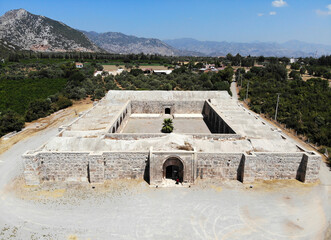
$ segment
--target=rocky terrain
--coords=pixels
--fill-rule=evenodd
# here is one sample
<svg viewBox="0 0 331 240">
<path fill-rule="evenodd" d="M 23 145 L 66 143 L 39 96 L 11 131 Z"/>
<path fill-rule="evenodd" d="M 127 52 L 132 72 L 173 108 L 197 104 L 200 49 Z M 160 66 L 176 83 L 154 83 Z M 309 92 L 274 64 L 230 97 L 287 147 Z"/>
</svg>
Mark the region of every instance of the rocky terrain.
<svg viewBox="0 0 331 240">
<path fill-rule="evenodd" d="M 28 50 L 48 52 L 53 51 L 63 52 L 68 51 L 75 51 L 92 52 L 101 51 L 101 49 L 94 44 L 82 33 L 62 23 L 46 17 L 32 14 L 23 9 L 9 11 L 0 17 L 0 39 L 11 43 L 20 47 L 24 50 Z"/>
</svg>

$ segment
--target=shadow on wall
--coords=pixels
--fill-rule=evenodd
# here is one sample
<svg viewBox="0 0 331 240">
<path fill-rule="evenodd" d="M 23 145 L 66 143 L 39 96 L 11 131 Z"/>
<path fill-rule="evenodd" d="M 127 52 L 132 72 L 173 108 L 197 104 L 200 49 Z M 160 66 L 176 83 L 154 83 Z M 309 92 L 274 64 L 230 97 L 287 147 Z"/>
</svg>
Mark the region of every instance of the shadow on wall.
<svg viewBox="0 0 331 240">
<path fill-rule="evenodd" d="M 243 154 L 239 164 L 237 171 L 237 180 L 243 183 L 244 177 L 245 161 L 245 157 Z"/>
<path fill-rule="evenodd" d="M 305 154 L 304 153 L 298 169 L 297 171 L 296 178 L 298 181 L 305 182 L 306 172 L 308 160 L 308 156 Z"/>
<path fill-rule="evenodd" d="M 150 170 L 150 158 L 148 155 L 148 158 L 145 163 L 146 163 L 146 166 L 145 166 L 143 179 L 149 184 L 150 184 L 150 172 L 149 174 Z"/>
</svg>

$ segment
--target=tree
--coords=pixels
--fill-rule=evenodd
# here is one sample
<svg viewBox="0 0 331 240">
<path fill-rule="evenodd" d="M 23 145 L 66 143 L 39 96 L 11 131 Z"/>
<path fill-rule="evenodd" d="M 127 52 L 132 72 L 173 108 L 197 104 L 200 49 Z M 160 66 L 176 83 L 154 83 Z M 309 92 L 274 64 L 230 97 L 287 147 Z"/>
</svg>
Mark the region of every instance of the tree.
<svg viewBox="0 0 331 240">
<path fill-rule="evenodd" d="M 323 74 L 323 77 L 327 79 L 331 79 L 331 72 L 327 72 Z"/>
<path fill-rule="evenodd" d="M 99 100 L 100 99 L 105 96 L 105 93 L 103 89 L 99 88 L 94 91 L 93 99 Z"/>
<path fill-rule="evenodd" d="M 204 67 L 204 64 L 202 62 L 198 62 L 197 64 L 196 62 L 195 68 L 199 69 Z"/>
<path fill-rule="evenodd" d="M 66 108 L 72 105 L 72 101 L 66 97 L 62 96 L 61 94 L 58 98 L 58 100 L 54 103 L 57 105 L 57 109 L 55 110 L 58 110 Z"/>
<path fill-rule="evenodd" d="M 44 117 L 48 115 L 51 109 L 51 101 L 47 99 L 46 100 L 38 99 L 36 100 L 35 100 L 29 104 L 28 110 L 25 117 L 28 122 L 32 121 L 39 118 Z"/>
<path fill-rule="evenodd" d="M 300 68 L 300 64 L 298 63 L 292 63 L 291 65 L 291 69 L 295 70 L 299 70 Z"/>
<path fill-rule="evenodd" d="M 163 124 L 161 131 L 164 133 L 171 133 L 173 130 L 174 129 L 172 119 L 168 118 L 166 119 L 164 119 Z"/>
<path fill-rule="evenodd" d="M 301 77 L 299 72 L 298 71 L 294 71 L 294 70 L 290 72 L 289 77 L 295 80 L 301 80 Z"/>
<path fill-rule="evenodd" d="M 0 113 L 0 137 L 4 135 L 9 132 L 16 131 L 20 131 L 24 125 L 24 121 L 22 117 L 18 114 L 15 112 L 11 110 L 9 110 L 4 113 Z"/>
<path fill-rule="evenodd" d="M 141 74 L 145 74 L 144 73 L 141 69 L 137 68 L 138 69 L 131 69 L 130 74 L 134 76 L 137 76 Z"/>
<path fill-rule="evenodd" d="M 300 74 L 305 74 L 306 70 L 306 69 L 303 65 L 300 69 Z"/>
</svg>

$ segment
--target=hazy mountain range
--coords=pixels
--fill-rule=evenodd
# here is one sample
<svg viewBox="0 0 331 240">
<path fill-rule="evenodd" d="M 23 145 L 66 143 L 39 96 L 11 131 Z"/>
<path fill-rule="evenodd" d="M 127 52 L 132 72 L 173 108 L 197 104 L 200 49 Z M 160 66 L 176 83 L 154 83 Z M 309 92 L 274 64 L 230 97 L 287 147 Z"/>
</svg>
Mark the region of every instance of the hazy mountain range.
<svg viewBox="0 0 331 240">
<path fill-rule="evenodd" d="M 182 39 L 166 40 L 163 41 L 176 48 L 189 51 L 193 49 L 206 55 L 211 56 L 224 56 L 229 53 L 234 55 L 238 53 L 244 56 L 250 55 L 255 56 L 276 56 L 280 57 L 284 56 L 291 57 L 296 57 L 315 56 L 317 50 L 317 56 L 331 54 L 331 45 L 313 44 L 303 42 L 295 40 L 286 42 L 281 44 L 277 43 L 260 42 L 250 43 L 223 42 L 209 41 L 199 41 L 194 39 L 188 38 L 180 38 Z"/>
<path fill-rule="evenodd" d="M 221 42 L 211 41 L 200 41 L 189 38 L 185 38 L 162 41 L 154 38 L 143 38 L 116 32 L 99 33 L 92 31 L 81 31 L 72 28 L 61 22 L 42 16 L 32 14 L 23 9 L 9 11 L 0 17 L 0 50 L 4 50 L 12 51 L 17 49 L 39 51 L 63 52 L 70 51 L 101 52 L 120 53 L 124 54 L 133 53 L 158 54 L 176 56 L 224 56 L 229 53 L 234 55 L 238 53 L 244 56 L 250 55 L 253 56 L 277 56 L 298 57 L 327 55 L 331 54 L 331 45 L 313 44 L 297 41 L 289 41 L 281 44 L 277 43 L 256 42 L 252 43 Z"/>
<path fill-rule="evenodd" d="M 201 53 L 195 52 L 192 50 L 179 50 L 173 47 L 158 39 L 152 38 L 141 38 L 134 36 L 126 35 L 122 33 L 117 32 L 113 32 L 99 33 L 92 31 L 89 32 L 85 31 L 81 31 L 92 41 L 98 46 L 111 53 L 118 53 L 127 54 L 132 53 L 137 54 L 141 53 L 150 54 L 157 54 L 174 56 L 183 55 L 188 56 L 197 55 L 201 55 Z"/>
</svg>

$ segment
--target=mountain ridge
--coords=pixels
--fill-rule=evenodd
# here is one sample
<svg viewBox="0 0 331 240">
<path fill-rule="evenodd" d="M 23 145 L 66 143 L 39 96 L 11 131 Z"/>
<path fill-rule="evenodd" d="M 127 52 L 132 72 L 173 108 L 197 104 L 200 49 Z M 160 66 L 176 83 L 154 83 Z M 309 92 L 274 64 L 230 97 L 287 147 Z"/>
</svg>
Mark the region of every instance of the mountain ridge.
<svg viewBox="0 0 331 240">
<path fill-rule="evenodd" d="M 20 47 L 24 50 L 43 51 L 59 51 L 57 52 L 73 51 L 94 52 L 102 50 L 89 40 L 85 35 L 63 23 L 43 16 L 33 14 L 23 9 L 16 9 L 14 10 L 10 10 L 0 17 L 0 39 L 7 41 Z"/>
<path fill-rule="evenodd" d="M 62 22 L 51 19 L 44 16 L 33 14 L 23 9 L 13 9 L 0 16 L 0 40 L 8 44 L 19 47 L 23 50 L 29 50 L 45 52 L 67 52 L 71 51 L 94 52 L 106 52 L 121 54 L 137 54 L 141 53 L 148 54 L 157 54 L 171 56 L 224 56 L 230 53 L 235 56 L 238 53 L 243 56 L 251 56 L 300 57 L 318 56 L 331 54 L 331 45 L 308 43 L 296 40 L 291 40 L 283 43 L 267 42 L 260 42 L 258 41 L 247 43 L 220 41 L 201 41 L 191 38 L 182 38 L 162 41 L 156 38 L 151 38 L 139 37 L 132 35 L 127 35 L 120 32 L 108 32 L 100 33 L 93 31 L 85 31 L 72 28 Z M 2 49 L 9 49 L 3 43 Z"/>
<path fill-rule="evenodd" d="M 128 35 L 118 32 L 110 32 L 98 33 L 94 31 L 87 31 L 79 30 L 82 32 L 93 42 L 98 46 L 103 49 L 111 53 L 131 54 L 130 53 L 138 54 L 143 52 L 145 54 L 158 54 L 172 56 L 185 55 L 189 56 L 200 55 L 202 54 L 194 51 L 179 50 L 169 45 L 158 39 L 154 38 L 149 38 L 139 37 L 132 35 Z"/>
</svg>

